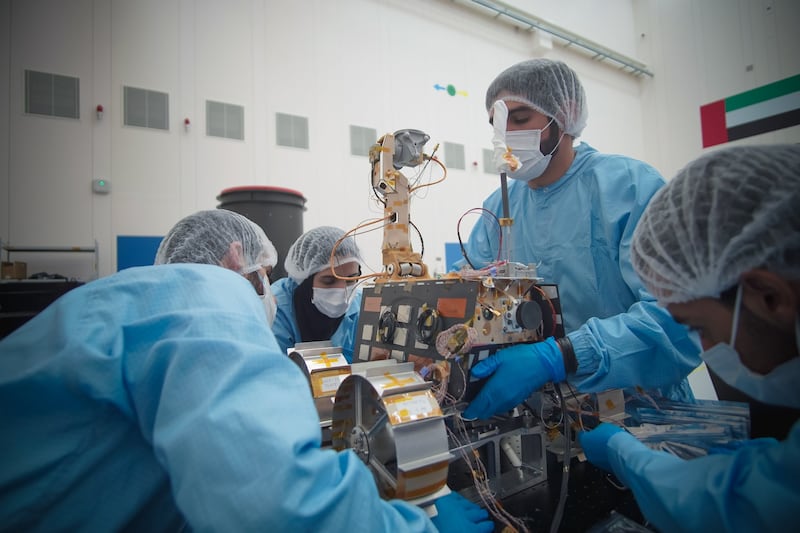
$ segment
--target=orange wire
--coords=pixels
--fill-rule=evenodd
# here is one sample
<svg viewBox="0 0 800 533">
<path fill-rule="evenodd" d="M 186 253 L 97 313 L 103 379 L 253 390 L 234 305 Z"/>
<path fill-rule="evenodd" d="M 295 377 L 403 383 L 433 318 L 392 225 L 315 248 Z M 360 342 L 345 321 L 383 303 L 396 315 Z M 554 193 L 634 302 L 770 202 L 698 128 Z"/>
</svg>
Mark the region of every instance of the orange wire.
<svg viewBox="0 0 800 533">
<path fill-rule="evenodd" d="M 429 156 L 428 159 L 434 162 L 439 165 L 442 169 L 444 173 L 442 177 L 436 181 L 419 185 L 415 187 L 409 188 L 409 194 L 419 189 L 430 186 L 440 183 L 446 179 L 447 175 L 447 170 L 444 164 L 439 161 L 439 159 L 433 156 Z"/>
<path fill-rule="evenodd" d="M 335 242 L 330 255 L 330 266 L 332 275 L 337 279 L 349 281 L 356 281 L 366 279 L 381 277 L 387 275 L 383 273 L 378 273 L 366 274 L 358 276 L 349 277 L 339 276 L 334 269 L 334 263 L 336 250 L 343 241 L 345 239 L 352 234 L 365 227 L 390 220 L 394 217 L 394 213 L 393 213 L 385 217 L 377 219 L 358 225 L 354 228 L 348 231 L 340 238 Z"/>
</svg>

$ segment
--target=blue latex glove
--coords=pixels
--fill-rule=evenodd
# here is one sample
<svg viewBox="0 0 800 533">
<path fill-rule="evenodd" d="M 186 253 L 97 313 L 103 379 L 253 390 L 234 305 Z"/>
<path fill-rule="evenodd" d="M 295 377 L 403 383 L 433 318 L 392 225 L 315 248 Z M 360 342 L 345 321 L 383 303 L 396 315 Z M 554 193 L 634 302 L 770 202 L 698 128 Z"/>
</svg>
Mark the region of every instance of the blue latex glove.
<svg viewBox="0 0 800 533">
<path fill-rule="evenodd" d="M 611 437 L 616 434 L 624 431 L 621 427 L 608 423 L 602 423 L 593 430 L 586 432 L 579 432 L 578 439 L 586 457 L 591 463 L 609 472 L 613 472 L 611 465 L 608 458 L 608 442 Z"/>
<path fill-rule="evenodd" d="M 566 376 L 562 353 L 554 338 L 551 337 L 542 342 L 531 344 L 520 344 L 499 350 L 493 355 L 475 365 L 471 372 L 472 376 L 479 379 L 492 376 L 464 412 L 463 417 L 467 419 L 486 419 L 495 414 L 508 411 L 520 404 L 534 391 L 539 389 L 548 381 L 561 382 Z"/>
<path fill-rule="evenodd" d="M 455 492 L 451 493 L 438 499 L 434 503 L 438 513 L 432 520 L 433 523 L 441 533 L 490 533 L 494 531 L 494 523 L 489 518 L 488 512 Z"/>
</svg>

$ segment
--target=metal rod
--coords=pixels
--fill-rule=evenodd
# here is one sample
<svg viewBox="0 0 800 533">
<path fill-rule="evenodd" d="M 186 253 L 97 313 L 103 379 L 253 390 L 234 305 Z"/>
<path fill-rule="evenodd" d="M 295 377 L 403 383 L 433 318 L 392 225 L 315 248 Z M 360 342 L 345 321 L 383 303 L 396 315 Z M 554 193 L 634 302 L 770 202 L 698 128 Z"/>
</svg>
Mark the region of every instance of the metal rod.
<svg viewBox="0 0 800 533">
<path fill-rule="evenodd" d="M 509 203 L 507 181 L 507 177 L 505 172 L 501 172 L 500 177 L 501 184 L 502 202 L 503 218 L 510 218 L 509 213 Z"/>
</svg>

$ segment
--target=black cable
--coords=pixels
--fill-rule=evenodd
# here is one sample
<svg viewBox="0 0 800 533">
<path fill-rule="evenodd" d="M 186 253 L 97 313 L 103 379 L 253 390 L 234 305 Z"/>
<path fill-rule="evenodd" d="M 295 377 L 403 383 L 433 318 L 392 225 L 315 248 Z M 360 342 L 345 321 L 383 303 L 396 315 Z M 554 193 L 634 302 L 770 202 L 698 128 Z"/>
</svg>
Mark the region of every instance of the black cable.
<svg viewBox="0 0 800 533">
<path fill-rule="evenodd" d="M 432 344 L 439 332 L 441 323 L 440 316 L 437 310 L 431 306 L 420 312 L 416 325 L 418 340 L 426 344 Z M 425 323 L 430 319 L 431 321 L 431 325 L 426 327 Z"/>
<path fill-rule="evenodd" d="M 460 233 L 457 229 L 457 236 L 462 255 L 469 265 L 472 270 L 476 270 L 475 266 L 473 265 L 468 256 L 465 249 L 464 245 L 460 236 Z"/>
<path fill-rule="evenodd" d="M 477 270 L 476 268 L 467 255 L 465 247 L 460 234 L 460 223 L 466 215 L 477 211 L 483 216 L 491 215 L 491 216 L 497 224 L 501 231 L 500 234 L 500 243 L 502 243 L 502 227 L 499 220 L 495 214 L 484 208 L 472 208 L 465 212 L 458 220 L 456 229 L 457 237 L 461 252 L 463 257 L 473 270 Z M 497 249 L 500 250 L 500 245 Z"/>
<path fill-rule="evenodd" d="M 571 446 L 570 419 L 567 413 L 566 401 L 563 394 L 558 389 L 555 393 L 559 396 L 563 414 L 564 424 L 564 432 L 565 442 L 563 463 L 561 489 L 560 491 L 559 502 L 551 524 L 550 533 L 556 533 L 560 526 L 566 502 L 571 456 Z M 560 386 L 554 383 L 556 390 Z"/>
<path fill-rule="evenodd" d="M 420 231 L 414 223 L 409 220 L 409 224 L 415 229 L 419 237 L 420 241 L 420 258 L 424 257 L 424 250 L 425 250 L 423 237 Z"/>
<path fill-rule="evenodd" d="M 379 332 L 381 343 L 388 344 L 393 340 L 396 327 L 396 318 L 394 314 L 391 310 L 388 310 L 382 314 L 379 319 Z"/>
</svg>

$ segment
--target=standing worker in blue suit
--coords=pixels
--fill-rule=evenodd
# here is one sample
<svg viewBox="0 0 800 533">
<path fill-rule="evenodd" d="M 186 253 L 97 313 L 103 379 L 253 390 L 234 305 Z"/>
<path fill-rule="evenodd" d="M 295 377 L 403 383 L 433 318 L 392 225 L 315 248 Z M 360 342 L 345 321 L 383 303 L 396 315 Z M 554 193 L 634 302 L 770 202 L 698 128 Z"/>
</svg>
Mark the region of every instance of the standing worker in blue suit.
<svg viewBox="0 0 800 533">
<path fill-rule="evenodd" d="M 726 384 L 762 402 L 780 408 L 800 409 L 800 148 L 796 145 L 734 147 L 712 152 L 685 166 L 651 202 L 634 235 L 632 253 L 634 267 L 648 288 L 677 320 L 700 333 L 704 361 Z M 795 413 L 793 426 L 783 442 L 770 438 L 753 439 L 729 453 L 716 453 L 689 461 L 651 449 L 615 425 L 604 423 L 593 430 L 578 435 L 587 459 L 613 473 L 631 489 L 645 517 L 662 532 L 783 531 L 797 530 L 797 510 L 800 506 L 800 424 Z"/>
<path fill-rule="evenodd" d="M 273 329 L 280 348 L 284 352 L 301 342 L 330 340 L 335 346 L 341 347 L 348 362 L 352 362 L 356 330 L 361 303 L 361 293 L 356 287 L 356 281 L 340 278 L 357 278 L 361 272 L 361 258 L 359 249 L 352 237 L 344 238 L 345 232 L 339 228 L 328 226 L 320 226 L 306 232 L 294 242 L 288 251 L 284 264 L 288 277 L 276 281 L 271 287 L 277 301 L 277 314 Z"/>
<path fill-rule="evenodd" d="M 371 472 L 353 451 L 322 450 L 319 420 L 304 374 L 280 350 L 268 326 L 261 279 L 251 274 L 275 263 L 274 248 L 259 227 L 231 211 L 204 211 L 183 220 L 165 239 L 159 254 L 160 265 L 127 269 L 72 290 L 0 342 L 0 529 L 11 531 L 166 531 L 440 531 L 488 533 L 494 528 L 486 512 L 453 492 L 435 501 L 436 516 L 431 520 L 421 508 L 399 500 L 381 500 Z"/>
<path fill-rule="evenodd" d="M 472 368 L 473 377 L 491 377 L 463 415 L 484 418 L 513 408 L 548 381 L 560 382 L 567 378 L 582 391 L 591 392 L 639 385 L 680 401 L 694 398 L 685 377 L 700 364 L 698 347 L 685 327 L 676 323 L 644 288 L 631 267 L 629 252 L 634 229 L 649 200 L 666 182 L 654 168 L 640 161 L 623 156 L 600 153 L 586 143 L 572 144 L 586 126 L 587 112 L 584 90 L 575 72 L 563 63 L 546 59 L 533 59 L 516 64 L 498 75 L 486 92 L 486 106 L 495 131 L 495 160 L 512 180 L 508 183 L 509 217 L 513 219 L 510 260 L 537 265 L 540 278 L 558 285 L 566 338 L 508 347 Z M 465 247 L 465 260 L 477 269 L 499 258 L 499 228 L 484 216 L 475 226 Z M 502 189 L 496 190 L 484 203 L 484 208 L 502 217 Z"/>
</svg>

